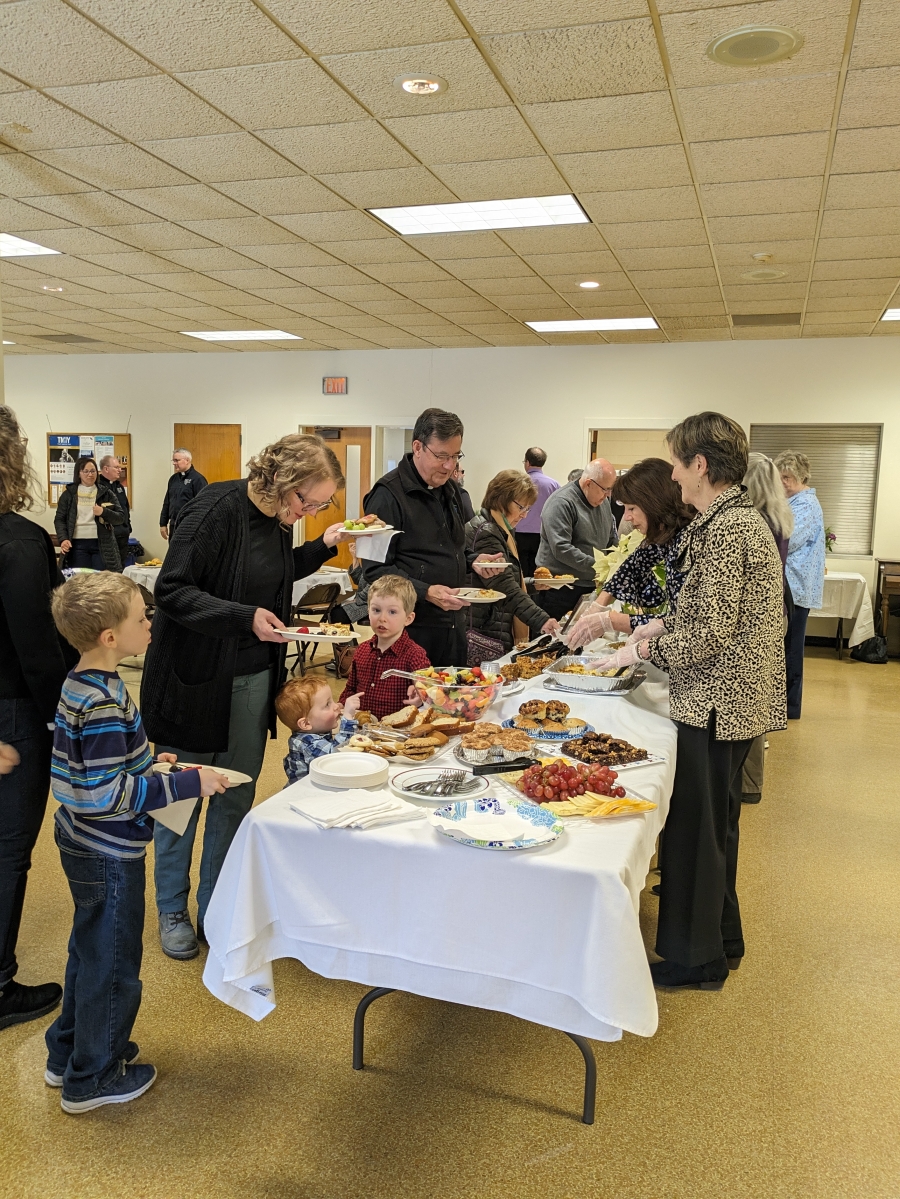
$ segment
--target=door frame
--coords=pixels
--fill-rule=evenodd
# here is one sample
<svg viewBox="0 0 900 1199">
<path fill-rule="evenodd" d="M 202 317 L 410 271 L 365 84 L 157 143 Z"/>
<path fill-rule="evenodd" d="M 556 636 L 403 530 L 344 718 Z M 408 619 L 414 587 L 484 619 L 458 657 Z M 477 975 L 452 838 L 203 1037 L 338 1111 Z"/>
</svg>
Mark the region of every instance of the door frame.
<svg viewBox="0 0 900 1199">
<path fill-rule="evenodd" d="M 591 443 L 591 431 L 597 429 L 620 429 L 657 430 L 667 431 L 674 426 L 670 418 L 635 418 L 613 417 L 595 417 L 593 418 L 584 418 L 582 436 L 583 458 L 586 464 L 590 459 Z"/>
</svg>

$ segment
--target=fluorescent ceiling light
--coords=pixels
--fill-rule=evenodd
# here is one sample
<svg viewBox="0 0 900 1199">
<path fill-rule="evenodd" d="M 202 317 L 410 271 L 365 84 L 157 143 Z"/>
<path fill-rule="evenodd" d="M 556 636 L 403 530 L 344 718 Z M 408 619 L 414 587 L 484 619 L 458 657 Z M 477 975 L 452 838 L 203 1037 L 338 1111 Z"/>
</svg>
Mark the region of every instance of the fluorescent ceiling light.
<svg viewBox="0 0 900 1199">
<path fill-rule="evenodd" d="M 585 289 L 595 289 L 600 287 L 600 283 L 596 281 L 584 281 L 579 284 L 580 288 Z"/>
<path fill-rule="evenodd" d="M 250 330 L 248 331 L 181 331 L 183 335 L 206 341 L 257 341 L 280 340 L 303 340 L 299 336 L 278 330 Z"/>
<path fill-rule="evenodd" d="M 889 308 L 880 319 L 884 321 L 889 321 L 900 320 L 900 308 Z"/>
<path fill-rule="evenodd" d="M 391 228 L 404 235 L 474 231 L 496 229 L 589 223 L 589 219 L 573 195 L 544 197 L 385 208 L 375 208 L 367 210 Z"/>
<path fill-rule="evenodd" d="M 2 344 L 5 345 L 13 345 L 18 344 L 12 341 L 4 340 L 3 340 Z"/>
<path fill-rule="evenodd" d="M 611 330 L 657 329 L 658 325 L 652 317 L 633 317 L 629 318 L 581 319 L 525 322 L 529 327 L 538 332 L 554 333 Z"/>
<path fill-rule="evenodd" d="M 60 252 L 14 236 L 6 233 L 0 233 L 0 257 L 9 257 L 43 255 L 53 255 L 60 254 Z"/>
</svg>

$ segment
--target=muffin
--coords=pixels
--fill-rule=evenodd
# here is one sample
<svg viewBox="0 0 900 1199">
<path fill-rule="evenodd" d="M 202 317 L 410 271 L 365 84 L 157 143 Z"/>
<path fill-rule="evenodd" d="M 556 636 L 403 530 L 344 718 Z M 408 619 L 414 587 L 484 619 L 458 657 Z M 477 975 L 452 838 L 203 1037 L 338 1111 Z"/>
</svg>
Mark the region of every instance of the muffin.
<svg viewBox="0 0 900 1199">
<path fill-rule="evenodd" d="M 569 705 L 561 701 L 553 699 L 546 703 L 546 719 L 556 722 L 563 721 L 569 716 L 570 710 Z"/>
<path fill-rule="evenodd" d="M 532 699 L 520 705 L 519 710 L 520 716 L 534 720 L 541 721 L 546 718 L 548 705 L 546 701 L 539 699 Z"/>
</svg>

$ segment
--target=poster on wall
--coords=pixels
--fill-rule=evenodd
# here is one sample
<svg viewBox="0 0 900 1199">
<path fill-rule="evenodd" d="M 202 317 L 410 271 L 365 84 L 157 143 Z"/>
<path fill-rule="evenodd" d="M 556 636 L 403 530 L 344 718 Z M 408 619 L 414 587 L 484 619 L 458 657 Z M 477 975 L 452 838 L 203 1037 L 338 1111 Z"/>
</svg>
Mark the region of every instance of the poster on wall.
<svg viewBox="0 0 900 1199">
<path fill-rule="evenodd" d="M 120 480 L 129 493 L 130 434 L 107 434 L 49 433 L 47 438 L 48 486 L 48 499 L 51 505 L 57 506 L 60 494 L 66 486 L 74 481 L 75 464 L 80 457 L 93 457 L 98 463 L 105 455 L 114 455 L 119 458 L 121 467 Z"/>
</svg>

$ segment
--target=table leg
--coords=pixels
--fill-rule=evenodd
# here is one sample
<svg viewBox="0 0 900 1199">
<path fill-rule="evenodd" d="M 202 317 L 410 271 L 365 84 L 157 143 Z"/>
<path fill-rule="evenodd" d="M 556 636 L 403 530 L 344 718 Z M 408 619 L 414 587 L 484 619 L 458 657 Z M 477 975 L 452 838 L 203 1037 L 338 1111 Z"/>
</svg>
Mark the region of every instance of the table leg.
<svg viewBox="0 0 900 1199">
<path fill-rule="evenodd" d="M 597 1073 L 596 1068 L 596 1063 L 592 1047 L 587 1039 L 577 1034 L 565 1033 L 578 1046 L 584 1059 L 585 1069 L 585 1080 L 582 1122 L 587 1125 L 592 1125 L 594 1121 Z"/>
<path fill-rule="evenodd" d="M 363 997 L 357 1006 L 354 1016 L 352 1066 L 354 1070 L 362 1070 L 364 1066 L 364 1026 L 366 1012 L 369 1006 L 377 999 L 394 992 L 394 988 L 374 988 Z"/>
<path fill-rule="evenodd" d="M 837 649 L 839 660 L 843 659 L 844 640 L 843 635 L 843 618 L 839 617 L 837 624 Z"/>
</svg>

